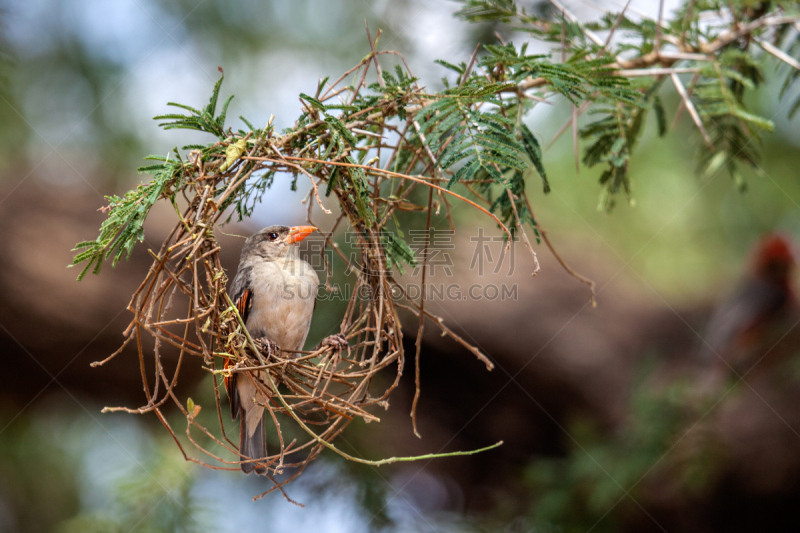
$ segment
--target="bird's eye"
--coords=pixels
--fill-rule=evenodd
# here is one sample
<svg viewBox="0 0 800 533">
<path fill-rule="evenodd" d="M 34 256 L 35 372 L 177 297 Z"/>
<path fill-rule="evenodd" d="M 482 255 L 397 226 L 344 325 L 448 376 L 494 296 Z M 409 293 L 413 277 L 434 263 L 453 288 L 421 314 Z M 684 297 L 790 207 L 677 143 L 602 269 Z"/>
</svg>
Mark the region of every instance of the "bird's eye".
<svg viewBox="0 0 800 533">
<path fill-rule="evenodd" d="M 274 241 L 278 239 L 278 234 L 273 232 L 267 235 L 269 240 L 272 241 Z"/>
</svg>

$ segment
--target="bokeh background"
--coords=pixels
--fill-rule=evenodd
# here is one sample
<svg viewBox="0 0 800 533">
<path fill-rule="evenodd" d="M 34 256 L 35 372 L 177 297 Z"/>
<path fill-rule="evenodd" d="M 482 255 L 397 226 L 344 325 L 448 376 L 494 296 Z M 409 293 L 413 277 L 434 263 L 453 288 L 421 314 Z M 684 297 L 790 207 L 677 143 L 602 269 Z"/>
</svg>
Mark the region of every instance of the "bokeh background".
<svg viewBox="0 0 800 533">
<path fill-rule="evenodd" d="M 324 456 L 287 490 L 304 510 L 275 495 L 254 503 L 250 497 L 269 488 L 266 480 L 204 469 L 184 460 L 155 417 L 99 413 L 102 406 L 144 404 L 141 380 L 132 351 L 99 369 L 88 366 L 117 349 L 130 317 L 124 308 L 150 263 L 145 249 L 159 243 L 171 224 L 169 210 L 154 210 L 142 244 L 128 261 L 78 283 L 70 264 L 74 243 L 95 237 L 107 195 L 123 193 L 147 177 L 135 173 L 145 155 L 208 139 L 183 131 L 161 131 L 151 117 L 167 111 L 166 102 L 204 104 L 223 67 L 223 95 L 235 94 L 229 114 L 264 125 L 272 114 L 278 128 L 289 126 L 300 113 L 299 92 L 313 93 L 319 77 L 339 75 L 369 52 L 364 24 L 382 31 L 379 47 L 401 51 L 424 86 L 439 87 L 446 71 L 433 60 L 467 61 L 477 42 L 494 42 L 494 32 L 519 43 L 527 38 L 504 26 L 470 25 L 452 17 L 460 4 L 443 0 L 228 1 L 224 0 L 0 0 L 0 343 L 4 370 L 0 395 L 0 532 L 153 531 L 778 531 L 800 523 L 800 365 L 792 320 L 780 325 L 781 346 L 763 369 L 712 387 L 700 347 L 712 308 L 742 282 L 751 245 L 767 230 L 800 237 L 799 120 L 788 121 L 777 83 L 764 84 L 752 106 L 776 122 L 776 131 L 764 138 L 761 168 L 746 173 L 748 192 L 739 193 L 724 172 L 698 177 L 693 168 L 698 136 L 686 116 L 661 140 L 651 123 L 632 164 L 634 205 L 621 204 L 610 214 L 597 211 L 598 172 L 575 168 L 568 134 L 544 153 L 554 191 L 544 197 L 537 182 L 530 185 L 538 218 L 570 266 L 598 282 L 597 308 L 590 307 L 586 287 L 567 275 L 544 247 L 537 247 L 543 271 L 532 279 L 530 259 L 518 246 L 513 273 L 488 274 L 480 282 L 517 284 L 518 300 L 436 301 L 431 307 L 497 362 L 491 374 L 469 353 L 432 332 L 424 340 L 419 440 L 413 435 L 409 416 L 414 372 L 408 370 L 380 424 L 353 424 L 340 441 L 343 450 L 371 458 L 479 448 L 503 439 L 504 446 L 481 455 L 374 468 Z M 303 222 L 305 209 L 287 177 L 275 184 L 249 222 L 222 227 L 226 265 L 234 271 L 243 236 L 267 224 Z M 455 281 L 465 286 L 474 281 L 470 263 L 481 224 L 467 208 L 452 212 L 458 228 L 452 251 Z M 540 107 L 526 120 L 541 140 L 549 140 L 571 113 L 568 103 Z M 184 371 L 179 387 L 203 406 L 214 403 L 209 378 L 198 367 Z M 331 302 L 318 308 L 309 343 L 333 332 L 341 307 Z M 574 0 L 566 3 L 585 20 L 621 9 L 616 1 Z M 657 2 L 633 1 L 634 15 L 656 17 Z M 668 112 L 674 113 L 680 100 L 664 89 Z"/>
</svg>

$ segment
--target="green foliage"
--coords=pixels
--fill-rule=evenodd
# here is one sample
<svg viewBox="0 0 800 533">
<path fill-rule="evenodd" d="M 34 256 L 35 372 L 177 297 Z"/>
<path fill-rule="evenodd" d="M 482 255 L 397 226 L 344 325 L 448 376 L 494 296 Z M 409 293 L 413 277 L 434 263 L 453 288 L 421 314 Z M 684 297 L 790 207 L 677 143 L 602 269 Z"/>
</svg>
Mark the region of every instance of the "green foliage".
<svg viewBox="0 0 800 533">
<path fill-rule="evenodd" d="M 457 14 L 458 17 L 471 22 L 490 21 L 498 21 L 508 23 L 519 15 L 517 8 L 513 0 L 463 0 L 464 5 Z"/>
<path fill-rule="evenodd" d="M 617 13 L 606 13 L 599 21 L 580 26 L 551 11 L 549 18 L 541 14 L 532 14 L 514 2 L 506 0 L 463 0 L 458 16 L 471 22 L 488 21 L 508 23 L 540 40 L 559 43 L 564 39 L 569 59 L 557 66 L 557 78 L 550 77 L 550 66 L 543 56 L 524 57 L 512 46 L 487 45 L 488 56 L 482 60 L 482 65 L 515 81 L 539 79 L 575 104 L 577 99 L 589 99 L 595 104 L 593 112 L 604 117 L 584 127 L 580 136 L 590 142 L 582 160 L 589 167 L 603 162 L 608 165 L 601 177 L 600 207 L 607 210 L 613 207 L 618 193 L 623 192 L 630 198 L 631 185 L 628 164 L 648 110 L 654 109 L 660 136 L 666 132 L 666 111 L 656 92 L 665 77 L 638 78 L 634 87 L 614 79 L 615 62 L 624 53 L 634 68 L 645 68 L 657 44 L 656 22 L 647 18 L 637 21 Z M 724 166 L 740 189 L 745 189 L 744 177 L 738 167 L 741 162 L 758 169 L 760 131 L 771 131 L 773 122 L 748 110 L 747 97 L 764 79 L 762 72 L 764 57 L 750 36 L 729 40 L 706 60 L 684 60 L 673 66 L 700 68 L 699 78 L 691 85 L 692 97 L 712 144 L 700 146 L 698 157 L 700 173 L 708 177 Z M 733 21 L 744 23 L 767 17 L 768 10 L 779 7 L 789 13 L 798 13 L 798 1 L 787 1 L 776 3 L 705 0 L 683 4 L 662 28 L 662 44 L 680 42 L 684 50 L 697 51 L 734 30 L 726 23 L 700 25 L 700 16 L 731 12 Z M 753 30 L 758 37 L 782 46 L 790 57 L 800 58 L 800 38 L 789 23 L 781 23 L 770 29 L 759 27 Z M 605 46 L 588 37 L 587 31 L 612 31 L 626 33 L 627 40 Z M 781 67 L 787 71 L 781 95 L 785 97 L 800 75 L 800 71 L 785 64 Z M 790 119 L 800 108 L 800 96 L 796 96 L 788 112 Z"/>
<path fill-rule="evenodd" d="M 525 189 L 524 173 L 533 166 L 538 170 L 543 180 L 545 192 L 549 191 L 540 146 L 530 130 L 523 124 L 515 131 L 516 123 L 503 115 L 504 102 L 495 96 L 499 86 L 490 87 L 478 84 L 472 79 L 461 88 L 448 91 L 447 95 L 437 100 L 427 107 L 425 115 L 418 118 L 420 126 L 420 135 L 425 137 L 426 145 L 436 156 L 436 166 L 441 170 L 452 174 L 447 184 L 448 189 L 457 183 L 475 181 L 478 189 L 491 198 L 494 183 L 502 188 L 492 203 L 489 210 L 497 214 L 513 233 L 517 231 L 514 209 L 506 189 L 515 195 L 517 211 L 521 220 L 535 228 L 536 224 L 524 203 Z M 478 105 L 495 109 L 495 111 L 483 111 Z"/>
<path fill-rule="evenodd" d="M 583 162 L 588 168 L 604 162 L 607 166 L 599 181 L 604 188 L 601 194 L 598 209 L 609 210 L 614 207 L 616 195 L 622 190 L 630 200 L 631 187 L 628 172 L 630 158 L 643 131 L 643 127 L 647 112 L 655 108 L 661 136 L 665 130 L 663 107 L 656 93 L 662 82 L 658 82 L 646 92 L 641 101 L 633 105 L 627 105 L 620 102 L 599 102 L 590 113 L 604 115 L 601 119 L 590 123 L 580 130 L 580 138 L 590 141 L 590 145 L 585 149 Z"/>
<path fill-rule="evenodd" d="M 436 165 L 442 170 L 447 170 L 461 162 L 461 167 L 454 172 L 448 183 L 448 187 L 462 180 L 491 178 L 499 184 L 505 185 L 503 170 L 511 168 L 523 170 L 527 167 L 522 157 L 526 151 L 513 134 L 511 121 L 493 112 L 485 112 L 471 107 L 474 101 L 499 104 L 494 95 L 499 87 L 470 84 L 455 92 L 438 99 L 426 108 L 425 116 L 419 117 L 420 133 L 426 137 L 426 144 L 437 157 Z"/>
<path fill-rule="evenodd" d="M 650 377 L 637 383 L 629 405 L 629 421 L 613 435 L 608 436 L 586 421 L 577 420 L 567 428 L 569 432 L 580 445 L 571 449 L 564 458 L 538 459 L 530 464 L 525 473 L 526 484 L 534 491 L 535 503 L 530 514 L 538 526 L 558 525 L 565 532 L 593 530 L 600 531 L 618 531 L 623 524 L 627 509 L 637 508 L 629 498 L 642 499 L 639 495 L 667 480 L 678 485 L 685 498 L 701 497 L 716 479 L 720 457 L 720 445 L 706 428 L 694 426 L 708 406 L 698 405 L 695 385 L 687 382 L 675 382 L 655 391 Z"/>
<path fill-rule="evenodd" d="M 369 184 L 365 173 L 362 168 L 351 168 L 344 172 L 340 173 L 346 175 L 346 179 L 339 180 L 346 186 L 346 190 L 350 193 L 350 197 L 355 203 L 358 213 L 363 220 L 366 227 L 371 227 L 375 221 L 375 217 L 373 212 L 370 208 L 370 197 Z M 347 163 L 356 164 L 352 157 L 348 156 L 346 159 Z"/>
<path fill-rule="evenodd" d="M 57 533 L 118 533 L 137 531 L 152 533 L 189 533 L 205 531 L 208 520 L 207 512 L 190 493 L 196 476 L 186 472 L 191 464 L 175 458 L 156 457 L 143 465 L 135 467 L 135 471 L 121 478 L 111 494 L 112 504 L 97 512 L 87 511 L 62 523 L 57 529 Z"/>
<path fill-rule="evenodd" d="M 403 263 L 407 264 L 413 267 L 418 264 L 413 251 L 405 241 L 402 231 L 398 228 L 396 233 L 389 230 L 384 230 L 381 234 L 381 239 L 386 257 L 386 268 L 390 269 L 396 266 L 401 274 L 404 274 Z"/>
<path fill-rule="evenodd" d="M 176 147 L 173 156 L 150 155 L 144 159 L 160 161 L 156 164 L 140 167 L 138 172 L 154 174 L 152 180 L 128 192 L 122 198 L 115 195 L 105 197 L 109 203 L 103 210 L 109 214 L 100 229 L 100 234 L 96 240 L 79 242 L 73 250 L 78 252 L 73 259 L 72 266 L 87 262 L 77 279 L 81 280 L 90 270 L 98 275 L 104 261 L 111 258 L 113 267 L 123 257 L 129 258 L 137 242 L 144 241 L 144 222 L 154 204 L 162 198 L 169 199 L 177 211 L 176 194 L 188 183 L 187 176 L 192 174 L 193 166 L 189 161 L 184 161 Z M 227 109 L 233 95 L 225 101 L 218 116 L 214 116 L 224 75 L 214 85 L 209 103 L 201 111 L 186 105 L 171 103 L 167 104 L 190 111 L 187 115 L 160 115 L 153 118 L 157 120 L 174 120 L 159 125 L 165 129 L 192 129 L 209 133 L 227 142 L 227 148 L 221 142 L 205 145 L 187 145 L 184 149 L 200 151 L 200 160 L 206 162 L 213 161 L 216 156 L 237 149 L 237 156 L 229 158 L 220 168 L 234 165 L 246 146 L 246 141 L 226 137 L 224 132 Z M 274 178 L 274 172 L 265 172 L 258 179 L 241 184 L 235 192 L 221 207 L 226 208 L 233 205 L 239 220 L 249 217 L 266 190 L 270 187 Z M 263 136 L 270 131 L 257 129 L 253 132 L 258 136 Z M 218 197 L 223 191 L 218 189 L 212 196 Z"/>
<path fill-rule="evenodd" d="M 338 183 L 344 188 L 355 204 L 359 215 L 363 218 L 365 224 L 369 228 L 375 221 L 374 214 L 370 208 L 369 185 L 365 172 L 362 168 L 354 167 L 339 171 L 341 175 Z M 358 145 L 358 141 L 354 134 L 349 130 L 340 119 L 324 113 L 324 121 L 331 134 L 331 142 L 328 147 L 336 146 L 335 154 L 338 158 Z M 354 165 L 358 163 L 349 154 L 343 157 L 346 162 Z"/>
<path fill-rule="evenodd" d="M 261 201 L 264 195 L 274 182 L 276 173 L 273 171 L 267 171 L 242 185 L 242 189 L 240 194 L 234 197 L 234 209 L 239 221 L 241 221 L 251 216 L 255 208 Z M 231 220 L 232 214 L 227 220 Z"/>
<path fill-rule="evenodd" d="M 207 132 L 216 138 L 214 144 L 185 146 L 195 154 L 186 159 L 161 158 L 160 164 L 140 169 L 154 174 L 153 180 L 120 198 L 110 196 L 108 217 L 97 240 L 80 243 L 74 264 L 88 262 L 80 277 L 90 270 L 97 273 L 106 258 L 116 262 L 143 238 L 142 222 L 159 197 L 176 202 L 175 192 L 197 184 L 199 162 L 213 179 L 222 179 L 210 195 L 218 200 L 235 176 L 245 176 L 218 207 L 241 220 L 248 217 L 279 174 L 290 173 L 292 189 L 304 175 L 324 185 L 324 195 L 333 195 L 361 232 L 396 219 L 395 209 L 415 186 L 405 182 L 383 186 L 390 179 L 375 168 L 386 159 L 387 138 L 398 138 L 387 171 L 406 176 L 433 173 L 436 179 L 444 178 L 448 189 L 459 187 L 479 196 L 504 225 L 516 232 L 520 221 L 538 232 L 527 193 L 535 169 L 545 193 L 551 191 L 540 143 L 525 123 L 525 116 L 543 99 L 561 98 L 599 118 L 583 126 L 579 136 L 587 143 L 582 160 L 587 167 L 603 164 L 599 207 L 610 210 L 621 192 L 630 199 L 632 180 L 628 168 L 651 110 L 660 136 L 667 133 L 667 112 L 658 93 L 668 77 L 662 69 L 685 68 L 696 73 L 687 88 L 710 142 L 699 146 L 699 171 L 709 177 L 724 166 L 743 190 L 745 181 L 737 165 L 743 163 L 757 169 L 760 132 L 772 130 L 772 122 L 748 109 L 749 96 L 763 81 L 763 54 L 753 53 L 754 39 L 769 39 L 795 56 L 800 52 L 800 42 L 786 22 L 757 26 L 745 33 L 732 24 L 699 24 L 701 15 L 718 15 L 721 9 L 732 10 L 736 21 L 766 20 L 762 4 L 697 0 L 691 12 L 684 6 L 657 31 L 655 20 L 635 20 L 611 12 L 595 23 L 581 25 L 566 13 L 537 9 L 531 14 L 511 0 L 464 0 L 457 16 L 465 20 L 510 24 L 539 40 L 564 45 L 560 54 L 528 54 L 528 43 L 485 44 L 471 63 L 438 60 L 456 79 L 444 79 L 445 90 L 427 94 L 399 64 L 370 84 L 360 68 L 368 70 L 375 57 L 368 55 L 356 70 L 353 83 L 335 95 L 323 79 L 313 92 L 299 94 L 304 110 L 293 126 L 276 135 L 270 126 L 260 130 L 242 117 L 250 131 L 225 129 L 229 97 L 216 114 L 222 78 L 217 81 L 208 104 L 200 109 L 181 104 L 169 103 L 187 113 L 156 116 L 165 129 L 183 128 Z M 389 265 L 411 262 L 407 245 L 399 232 L 386 240 Z M 678 42 L 688 59 L 669 59 L 654 53 Z M 628 39 L 602 42 L 592 31 L 626 32 Z M 787 94 L 799 75 L 795 69 L 787 74 L 783 90 Z M 797 2 L 780 2 L 782 8 L 796 13 Z M 661 73 L 642 76 L 642 70 L 659 66 Z M 800 106 L 800 98 L 790 107 L 790 117 Z M 256 159 L 243 159 L 245 153 L 256 155 Z M 297 162 L 281 161 L 286 154 Z"/>
<path fill-rule="evenodd" d="M 763 80 L 763 76 L 758 65 L 749 54 L 737 49 L 727 49 L 720 57 L 719 61 L 703 69 L 703 79 L 699 82 L 694 95 L 694 100 L 704 122 L 708 127 L 713 146 L 700 145 L 699 156 L 699 167 L 701 172 L 710 177 L 724 166 L 739 189 L 746 190 L 746 183 L 736 163 L 744 163 L 758 170 L 760 131 L 772 131 L 773 125 L 771 121 L 747 111 L 744 101 L 747 91 L 754 91 Z"/>
<path fill-rule="evenodd" d="M 383 72 L 383 85 L 376 83 L 370 84 L 369 89 L 374 93 L 371 95 L 362 93 L 357 96 L 356 100 L 361 108 L 364 109 L 390 102 L 395 106 L 394 112 L 399 120 L 407 120 L 407 114 L 406 107 L 408 99 L 415 91 L 415 86 L 417 79 L 405 71 L 398 65 L 395 69 L 395 76 L 388 72 Z M 328 106 L 328 109 L 344 109 L 344 106 Z"/>
<path fill-rule="evenodd" d="M 0 433 L 0 490 L 3 496 L 3 523 L 22 533 L 37 533 L 43 531 L 51 531 L 60 520 L 79 511 L 81 502 L 79 497 L 80 481 L 74 469 L 81 458 L 66 446 L 62 434 L 57 433 L 53 428 L 66 429 L 58 423 L 68 418 L 68 413 L 60 411 L 51 403 L 46 405 L 48 412 L 38 419 L 29 412 L 18 418 L 3 417 L 3 429 Z"/>
<path fill-rule="evenodd" d="M 785 98 L 791 87 L 795 89 L 795 96 L 787 116 L 792 120 L 800 108 L 800 92 L 798 92 L 798 87 L 797 80 L 800 79 L 800 70 L 787 65 L 781 64 L 780 66 L 786 73 L 783 84 L 781 85 L 780 97 Z M 790 57 L 800 58 L 800 32 L 795 31 L 791 32 L 787 26 L 777 33 L 775 41 L 779 43 L 783 40 L 786 40 L 785 51 Z"/>
<path fill-rule="evenodd" d="M 186 105 L 170 102 L 166 105 L 180 108 L 190 112 L 186 115 L 178 114 L 168 114 L 155 116 L 154 120 L 172 120 L 158 125 L 166 130 L 173 129 L 190 129 L 210 133 L 216 136 L 221 140 L 225 139 L 226 135 L 224 131 L 227 109 L 234 95 L 231 95 L 223 104 L 219 115 L 215 117 L 217 103 L 221 86 L 224 76 L 221 76 L 215 85 L 209 103 L 200 110 Z"/>
<path fill-rule="evenodd" d="M 437 156 L 437 167 L 450 174 L 448 188 L 459 182 L 477 181 L 479 190 L 492 197 L 491 211 L 498 214 L 501 220 L 516 231 L 513 222 L 516 216 L 536 230 L 536 224 L 527 205 L 525 179 L 532 166 L 542 179 L 545 194 L 550 190 L 539 142 L 521 119 L 526 110 L 520 99 L 512 100 L 502 98 L 503 91 L 516 92 L 518 84 L 530 79 L 538 79 L 545 86 L 577 105 L 589 97 L 634 106 L 640 105 L 641 95 L 631 87 L 627 79 L 616 75 L 609 58 L 590 59 L 585 52 L 574 54 L 567 63 L 553 63 L 547 55 L 528 55 L 526 43 L 517 49 L 512 42 L 504 45 L 485 45 L 486 55 L 478 61 L 478 66 L 488 73 L 487 77 L 466 71 L 466 65 L 459 66 L 439 61 L 447 68 L 459 74 L 459 87 L 447 89 L 418 116 L 420 131 L 428 148 Z M 513 194 L 499 191 L 486 184 L 487 179 Z"/>
<path fill-rule="evenodd" d="M 589 58 L 589 49 L 576 49 L 565 63 L 555 63 L 550 60 L 548 55 L 526 55 L 528 43 L 522 44 L 518 51 L 513 42 L 505 45 L 485 45 L 487 55 L 480 60 L 479 65 L 487 69 L 496 81 L 519 83 L 527 79 L 538 79 L 551 90 L 565 97 L 574 104 L 578 104 L 595 93 L 614 100 L 634 104 L 639 100 L 640 94 L 630 88 L 629 80 L 616 74 L 616 69 L 612 67 L 613 58 L 606 56 L 595 58 Z"/>
<path fill-rule="evenodd" d="M 183 171 L 183 162 L 179 159 L 175 160 L 168 157 L 151 156 L 147 159 L 162 160 L 162 164 L 139 168 L 140 172 L 154 172 L 153 180 L 126 193 L 122 198 L 115 196 L 106 197 L 109 203 L 107 209 L 108 217 L 101 226 L 99 238 L 92 241 L 84 241 L 77 244 L 73 251 L 79 251 L 73 259 L 72 266 L 87 262 L 78 277 L 80 281 L 90 269 L 95 275 L 100 272 L 103 262 L 113 256 L 112 267 L 124 256 L 129 257 L 136 243 L 144 241 L 144 222 L 154 204 L 173 187 L 179 187 Z"/>
<path fill-rule="evenodd" d="M 537 171 L 541 178 L 543 187 L 543 191 L 546 195 L 551 190 L 543 162 L 543 156 L 540 144 L 526 124 L 520 124 L 521 140 L 527 154 L 533 166 Z"/>
<path fill-rule="evenodd" d="M 613 205 L 613 195 L 622 188 L 628 193 L 630 188 L 627 176 L 627 160 L 638 136 L 643 112 L 637 110 L 646 106 L 641 93 L 627 79 L 616 74 L 611 57 L 589 58 L 589 49 L 576 50 L 566 62 L 558 64 L 551 62 L 548 55 L 526 55 L 527 45 L 523 44 L 518 50 L 511 42 L 505 45 L 486 45 L 487 55 L 480 60 L 479 65 L 488 71 L 494 82 L 512 82 L 516 85 L 529 79 L 538 79 L 553 91 L 565 97 L 574 105 L 580 105 L 583 100 L 589 99 L 613 109 L 612 118 L 605 126 L 597 124 L 594 131 L 586 131 L 585 136 L 602 135 L 595 145 L 587 165 L 592 166 L 600 160 L 610 163 L 611 167 L 601 179 L 604 189 L 605 204 Z M 509 171 L 524 171 L 531 163 L 542 177 L 544 191 L 549 193 L 550 187 L 543 164 L 541 150 L 535 138 L 522 122 L 516 123 L 516 137 L 509 136 L 507 145 L 527 154 L 530 162 L 513 159 L 514 151 L 506 150 L 505 166 L 493 165 L 497 170 L 493 173 L 483 167 L 480 157 L 475 157 L 451 178 L 450 185 L 465 176 L 480 175 L 479 170 L 501 183 L 503 174 Z M 508 197 L 500 195 L 491 207 L 502 214 L 504 222 L 512 220 L 514 215 Z M 618 125 L 623 118 L 618 116 L 617 107 L 631 115 L 628 128 Z M 479 148 L 493 156 L 488 147 L 473 143 L 473 152 L 480 153 Z M 493 95 L 491 102 L 502 109 L 506 105 Z M 503 126 L 507 132 L 515 129 L 515 124 L 508 120 Z M 450 149 L 466 156 L 475 154 L 463 153 L 463 144 Z M 630 143 L 621 138 L 627 128 L 631 130 Z M 524 187 L 517 186 L 515 195 L 524 196 Z M 464 119 L 464 123 L 480 125 L 480 121 Z M 528 208 L 520 203 L 518 211 L 528 213 Z M 512 143 L 518 137 L 524 144 Z M 514 113 L 524 113 L 523 109 L 516 109 Z M 511 178 L 522 179 L 515 174 L 511 174 Z M 440 119 L 441 124 L 452 125 Z M 452 64 L 451 69 L 458 71 Z"/>
</svg>

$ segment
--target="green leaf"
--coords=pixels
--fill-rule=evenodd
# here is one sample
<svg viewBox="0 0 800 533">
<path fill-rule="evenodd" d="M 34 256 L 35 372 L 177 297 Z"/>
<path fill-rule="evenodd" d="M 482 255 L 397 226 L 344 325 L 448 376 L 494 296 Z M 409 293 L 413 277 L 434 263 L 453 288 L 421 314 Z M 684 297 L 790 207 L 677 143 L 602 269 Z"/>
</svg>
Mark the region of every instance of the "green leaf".
<svg viewBox="0 0 800 533">
<path fill-rule="evenodd" d="M 309 96 L 303 93 L 300 93 L 299 97 L 310 103 L 313 107 L 318 109 L 322 111 L 326 111 L 326 106 L 317 99 Z"/>
<path fill-rule="evenodd" d="M 165 129 L 190 129 L 210 133 L 222 140 L 226 137 L 224 130 L 224 124 L 229 104 L 233 97 L 232 95 L 224 102 L 220 115 L 215 117 L 216 106 L 221 86 L 224 76 L 221 76 L 215 84 L 209 103 L 203 109 L 199 110 L 187 105 L 171 102 L 166 105 L 180 108 L 188 111 L 189 115 L 173 114 L 164 114 L 156 116 L 153 120 L 171 120 L 158 125 Z"/>
<path fill-rule="evenodd" d="M 417 261 L 413 251 L 405 241 L 396 234 L 389 230 L 383 230 L 381 233 L 381 240 L 387 263 L 387 268 L 397 267 L 400 273 L 405 274 L 401 264 L 405 263 L 413 267 L 417 265 Z"/>
<path fill-rule="evenodd" d="M 530 130 L 525 124 L 522 124 L 520 128 L 523 145 L 528 156 L 542 179 L 543 191 L 546 194 L 551 191 L 542 159 L 542 151 L 539 142 Z"/>
</svg>

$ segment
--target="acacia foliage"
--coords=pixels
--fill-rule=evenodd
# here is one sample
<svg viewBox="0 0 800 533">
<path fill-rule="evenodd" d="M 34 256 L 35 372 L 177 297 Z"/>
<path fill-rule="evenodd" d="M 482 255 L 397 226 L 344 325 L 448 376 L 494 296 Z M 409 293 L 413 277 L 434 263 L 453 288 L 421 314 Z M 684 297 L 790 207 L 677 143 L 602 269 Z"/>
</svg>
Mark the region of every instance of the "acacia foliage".
<svg viewBox="0 0 800 533">
<path fill-rule="evenodd" d="M 627 12 L 609 13 L 596 23 L 583 24 L 554 0 L 552 9 L 534 15 L 510 0 L 463 0 L 458 16 L 468 22 L 508 24 L 531 39 L 553 43 L 557 49 L 551 54 L 529 54 L 527 42 L 484 44 L 469 63 L 439 60 L 449 71 L 443 91 L 426 91 L 403 63 L 390 72 L 379 70 L 392 51 L 373 51 L 354 70 L 354 82 L 346 86 L 323 79 L 312 95 L 300 93 L 305 109 L 292 127 L 277 133 L 270 124 L 260 129 L 241 116 L 247 128 L 234 131 L 225 124 L 229 99 L 218 107 L 220 77 L 205 108 L 169 103 L 179 111 L 156 117 L 165 129 L 182 128 L 207 132 L 215 137 L 211 144 L 184 146 L 168 156 L 150 156 L 159 162 L 138 170 L 153 174 L 153 179 L 121 197 L 109 196 L 108 216 L 97 239 L 78 243 L 74 264 L 85 263 L 80 278 L 90 270 L 97 274 L 106 258 L 114 264 L 143 240 L 143 224 L 153 204 L 161 198 L 175 203 L 182 190 L 198 175 L 198 162 L 206 168 L 217 164 L 218 172 L 249 176 L 218 206 L 239 219 L 247 218 L 279 173 L 312 177 L 326 192 L 352 203 L 362 229 L 376 226 L 387 235 L 387 263 L 397 265 L 414 260 L 402 235 L 400 211 L 407 210 L 411 191 L 421 184 L 404 181 L 401 176 L 426 176 L 427 181 L 484 200 L 511 235 L 526 225 L 538 233 L 527 193 L 531 179 L 540 180 L 545 194 L 550 188 L 541 142 L 524 123 L 531 109 L 561 96 L 575 106 L 575 116 L 587 111 L 592 119 L 574 135 L 582 140 L 584 165 L 602 165 L 600 207 L 611 210 L 621 192 L 631 198 L 630 162 L 648 115 L 654 115 L 660 136 L 666 134 L 668 118 L 662 99 L 663 90 L 676 88 L 683 98 L 677 113 L 695 121 L 699 138 L 698 168 L 706 176 L 725 168 L 740 189 L 746 186 L 739 167 L 743 164 L 758 169 L 760 134 L 773 128 L 772 121 L 748 109 L 749 96 L 777 66 L 789 118 L 800 108 L 795 86 L 800 72 L 800 39 L 798 29 L 798 2 L 693 1 L 659 20 L 636 17 Z M 367 83 L 367 71 L 373 65 L 381 72 L 374 83 Z M 212 192 L 212 200 L 223 194 L 222 188 Z M 446 199 L 438 189 L 436 204 Z"/>
</svg>

